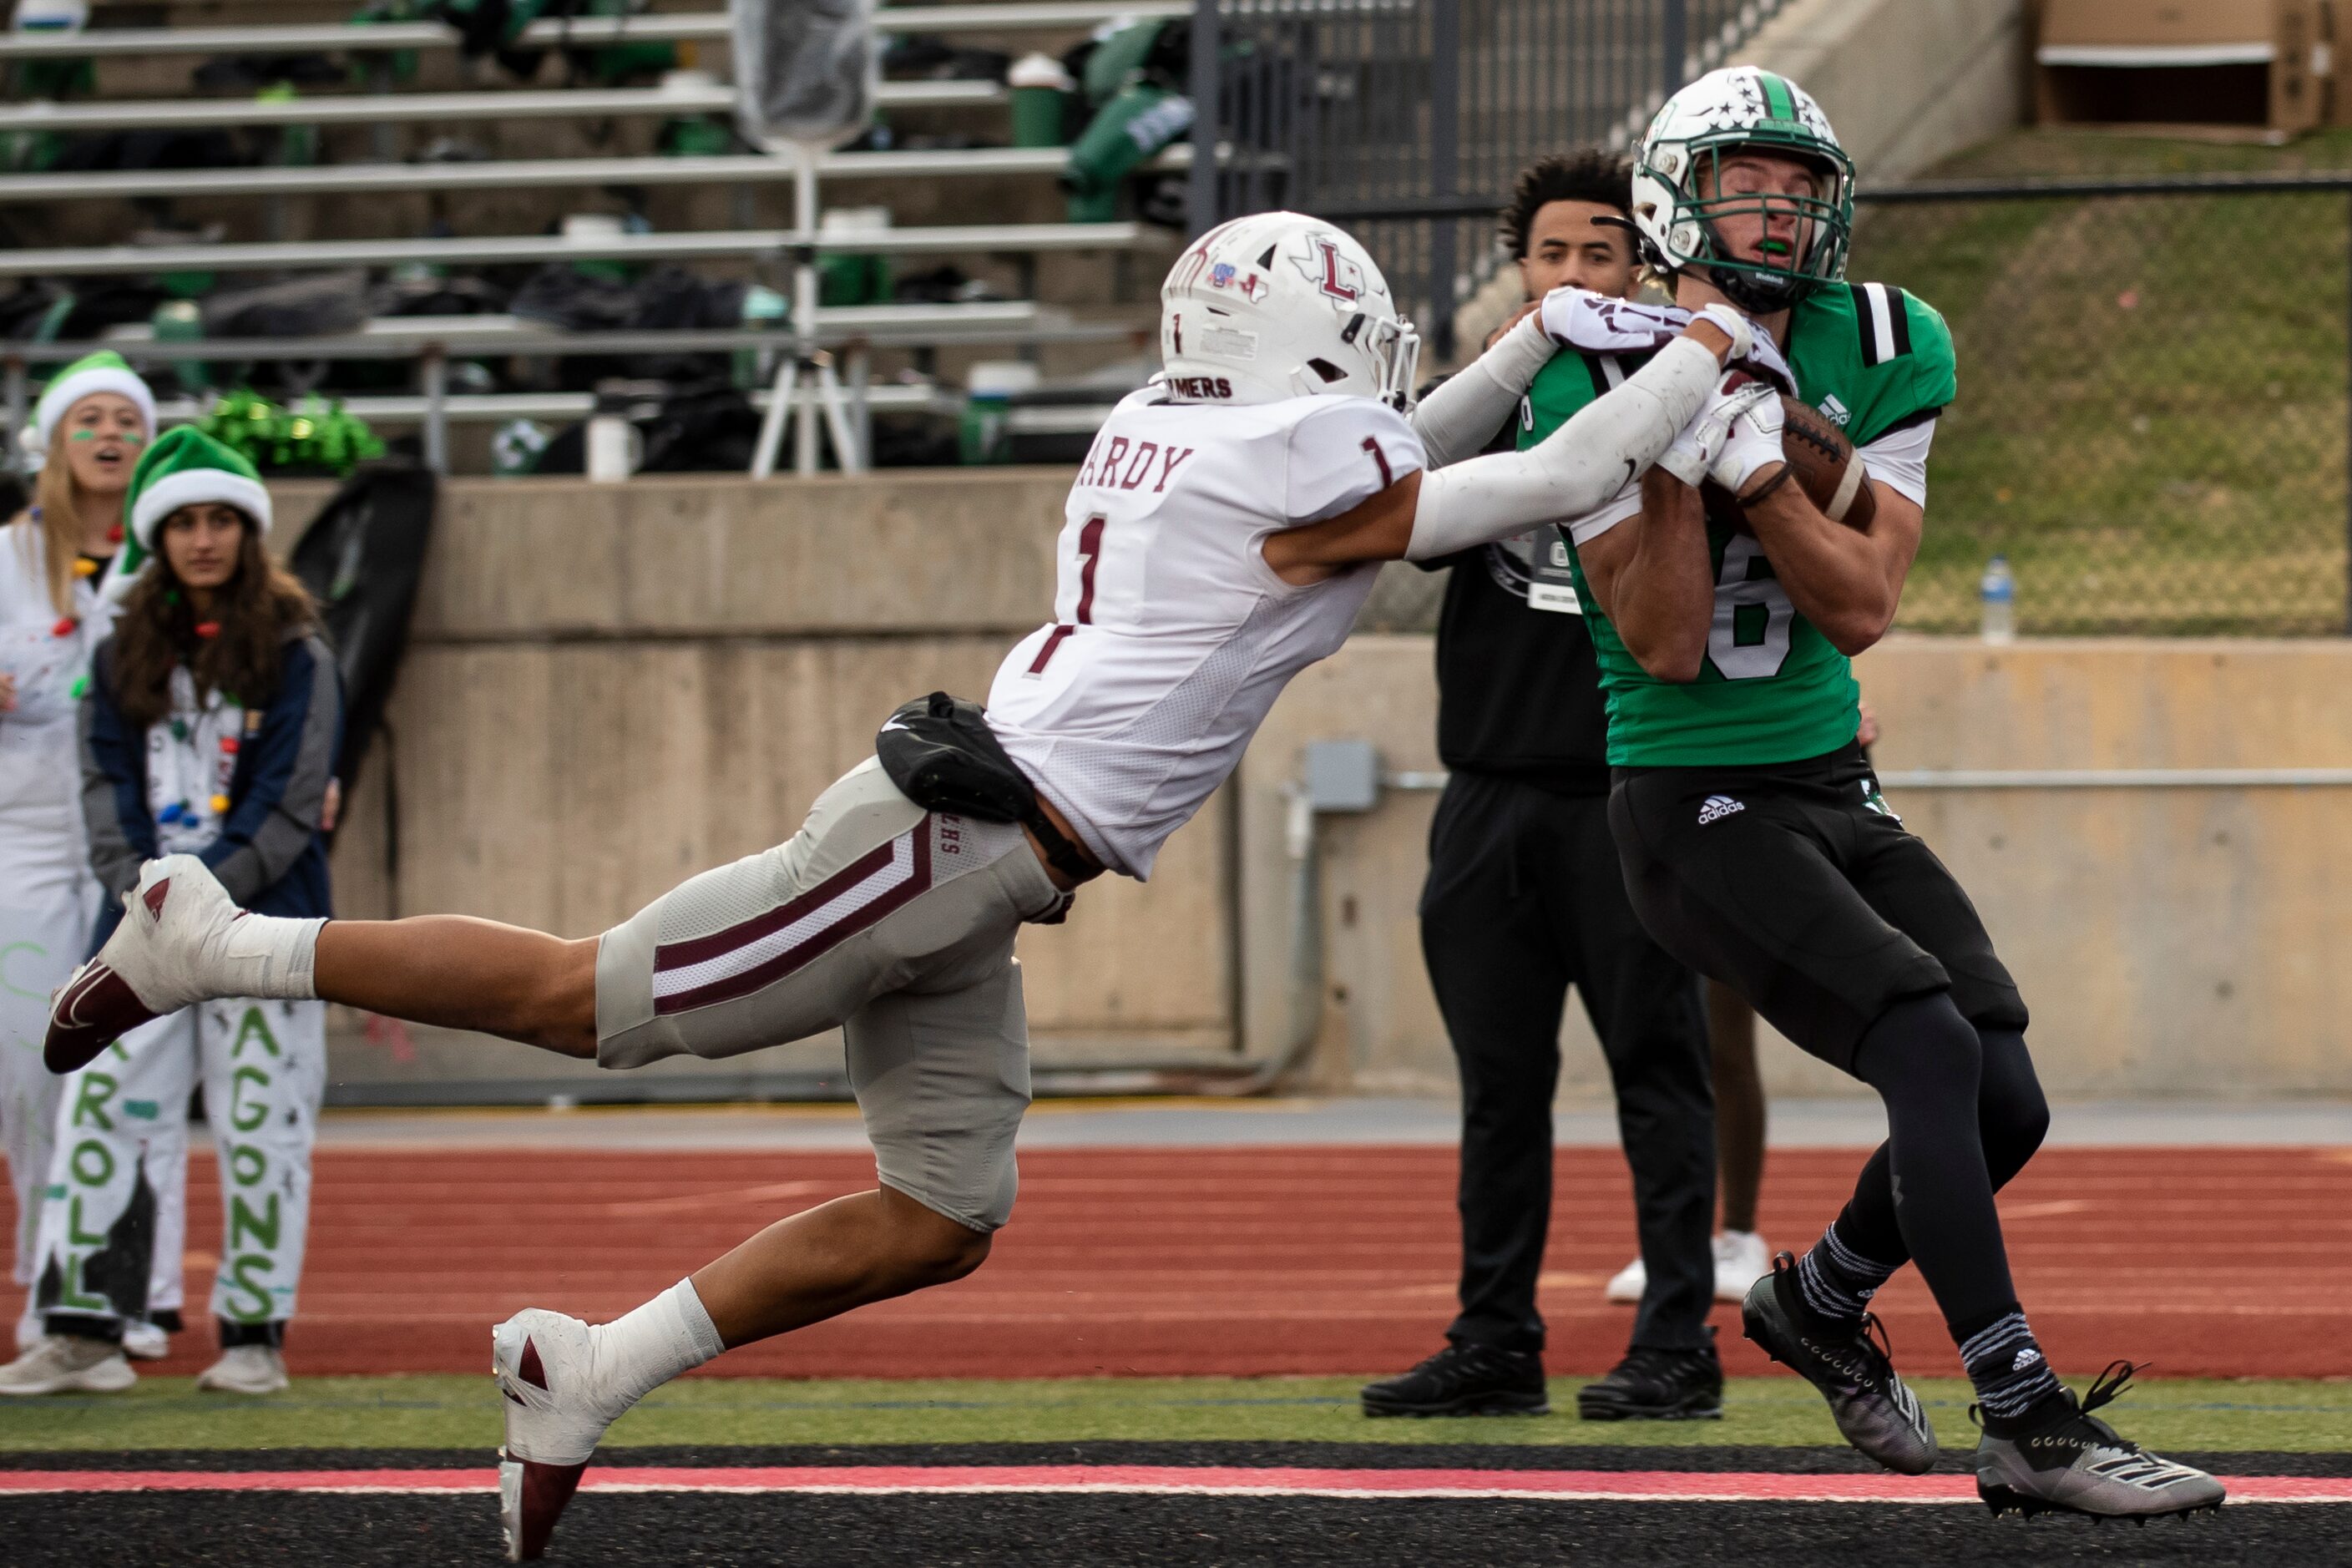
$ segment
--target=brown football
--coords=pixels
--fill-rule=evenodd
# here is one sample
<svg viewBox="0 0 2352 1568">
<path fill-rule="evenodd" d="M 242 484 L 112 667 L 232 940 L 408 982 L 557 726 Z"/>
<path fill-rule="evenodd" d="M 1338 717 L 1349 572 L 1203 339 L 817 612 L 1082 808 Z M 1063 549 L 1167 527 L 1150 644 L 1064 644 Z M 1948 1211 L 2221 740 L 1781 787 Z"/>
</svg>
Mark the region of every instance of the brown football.
<svg viewBox="0 0 2352 1568">
<path fill-rule="evenodd" d="M 1794 479 L 1825 515 L 1859 531 L 1867 530 L 1874 512 L 1874 495 L 1843 432 L 1821 412 L 1793 397 L 1783 395 L 1783 451 L 1794 469 Z M 1745 518 L 1727 491 L 1711 482 L 1702 488 L 1708 515 L 1727 520 L 1742 531 L 1749 531 Z"/>
</svg>

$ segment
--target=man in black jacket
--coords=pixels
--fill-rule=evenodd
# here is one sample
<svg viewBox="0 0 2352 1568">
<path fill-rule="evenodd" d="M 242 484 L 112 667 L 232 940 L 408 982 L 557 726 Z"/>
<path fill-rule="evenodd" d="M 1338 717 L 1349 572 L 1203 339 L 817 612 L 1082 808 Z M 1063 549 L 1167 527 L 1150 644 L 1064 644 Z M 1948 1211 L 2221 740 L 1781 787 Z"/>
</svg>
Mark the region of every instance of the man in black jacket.
<svg viewBox="0 0 2352 1568">
<path fill-rule="evenodd" d="M 1424 564 L 1452 567 L 1437 635 L 1440 754 L 1452 773 L 1432 825 L 1431 865 L 1420 908 L 1425 960 L 1462 1074 L 1464 1124 L 1458 1201 L 1465 1236 L 1460 1304 L 1445 1349 L 1405 1374 L 1363 1389 L 1368 1415 L 1546 1411 L 1545 1328 L 1536 1300 L 1549 1215 L 1558 1040 L 1568 986 L 1576 985 L 1609 1062 L 1634 1192 L 1646 1281 L 1626 1356 L 1608 1376 L 1579 1391 L 1579 1413 L 1588 1419 L 1704 1417 L 1720 1415 L 1721 1374 L 1710 1326 L 1715 1152 L 1706 1027 L 1696 978 L 1653 942 L 1631 910 L 1606 818 L 1605 708 L 1592 649 L 1556 532 L 1549 529 Z M 1638 286 L 1626 164 L 1599 151 L 1542 160 L 1523 173 L 1502 222 L 1532 300 L 1568 284 L 1629 298 Z"/>
</svg>

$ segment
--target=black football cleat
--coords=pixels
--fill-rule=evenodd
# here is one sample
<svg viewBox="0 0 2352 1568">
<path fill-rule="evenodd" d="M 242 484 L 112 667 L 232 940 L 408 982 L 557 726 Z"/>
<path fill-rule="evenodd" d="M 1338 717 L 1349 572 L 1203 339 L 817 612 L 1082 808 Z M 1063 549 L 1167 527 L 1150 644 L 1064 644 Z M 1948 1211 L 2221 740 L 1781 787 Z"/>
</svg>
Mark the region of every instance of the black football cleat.
<svg viewBox="0 0 2352 1568">
<path fill-rule="evenodd" d="M 2226 1498 L 2222 1482 L 2200 1470 L 2146 1452 L 2092 1414 L 2125 1391 L 2136 1368 L 2126 1361 L 2111 1363 L 2079 1403 L 2068 1392 L 2063 1410 L 2039 1427 L 1999 1437 L 1987 1431 L 1975 1455 L 1979 1496 L 1997 1517 L 2012 1509 L 2028 1517 L 2047 1511 L 2140 1521 L 2220 1509 Z"/>
<path fill-rule="evenodd" d="M 1933 1468 L 1937 1455 L 1937 1438 L 1918 1400 L 1893 1369 L 1881 1326 L 1868 1312 L 1850 1326 L 1822 1320 L 1803 1304 L 1794 1260 L 1785 1250 L 1775 1257 L 1772 1272 L 1751 1286 L 1743 1304 L 1743 1331 L 1775 1361 L 1803 1375 L 1825 1397 L 1841 1434 L 1857 1449 L 1891 1471 L 1921 1475 Z"/>
</svg>

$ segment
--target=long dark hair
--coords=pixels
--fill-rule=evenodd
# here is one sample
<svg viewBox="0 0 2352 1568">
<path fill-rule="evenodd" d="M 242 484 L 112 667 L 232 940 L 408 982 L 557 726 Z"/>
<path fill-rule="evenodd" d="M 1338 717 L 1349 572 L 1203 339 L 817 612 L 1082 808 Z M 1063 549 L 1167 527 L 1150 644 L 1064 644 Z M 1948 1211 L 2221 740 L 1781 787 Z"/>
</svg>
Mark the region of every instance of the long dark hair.
<svg viewBox="0 0 2352 1568">
<path fill-rule="evenodd" d="M 264 707 L 278 695 L 288 637 L 316 626 L 316 614 L 303 584 L 268 558 L 258 529 L 245 517 L 236 572 L 215 594 L 209 617 L 219 626 L 215 635 L 200 637 L 191 595 L 172 570 L 158 526 L 155 558 L 127 596 L 114 627 L 109 673 L 112 693 L 125 719 L 142 727 L 160 721 L 171 711 L 170 679 L 173 668 L 185 664 L 200 694 L 219 690 L 248 709 Z"/>
</svg>

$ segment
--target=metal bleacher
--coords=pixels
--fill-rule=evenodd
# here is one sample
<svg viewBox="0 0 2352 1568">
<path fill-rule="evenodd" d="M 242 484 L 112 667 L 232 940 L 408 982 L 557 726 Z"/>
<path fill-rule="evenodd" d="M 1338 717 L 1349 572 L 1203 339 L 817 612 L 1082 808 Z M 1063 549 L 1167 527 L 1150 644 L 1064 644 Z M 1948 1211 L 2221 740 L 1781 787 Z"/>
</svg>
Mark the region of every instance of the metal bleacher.
<svg viewBox="0 0 2352 1568">
<path fill-rule="evenodd" d="M 261 97 L 108 98 L 0 104 L 0 135 L 264 128 L 379 127 L 373 154 L 364 161 L 243 166 L 0 174 L 0 207 L 257 197 L 268 214 L 259 237 L 0 248 L 0 279 L 67 279 L 193 272 L 265 278 L 309 271 L 523 265 L 557 261 L 727 263 L 799 274 L 803 289 L 793 331 L 684 333 L 568 332 L 509 317 L 388 318 L 335 340 L 205 340 L 163 343 L 145 327 L 114 328 L 105 340 L 135 357 L 215 362 L 415 357 L 420 394 L 348 399 L 362 417 L 425 424 L 428 458 L 446 460 L 446 424 L 583 415 L 588 395 L 554 393 L 452 394 L 441 379 L 448 356 L 498 353 L 552 358 L 667 349 L 751 347 L 771 355 L 844 353 L 863 418 L 874 409 L 950 406 L 930 387 L 867 385 L 865 354 L 877 345 L 916 350 L 997 342 L 1034 353 L 1043 344 L 1133 340 L 1132 323 L 1085 321 L 1032 299 L 815 309 L 810 267 L 821 255 L 1018 258 L 1024 287 L 1034 280 L 1034 258 L 1053 254 L 1163 250 L 1172 233 L 1133 221 L 955 223 L 837 230 L 817 223 L 816 186 L 853 180 L 868 188 L 994 177 L 1052 178 L 1065 164 L 1063 148 L 956 147 L 804 153 L 782 144 L 730 155 L 610 155 L 395 162 L 389 126 L 732 116 L 733 87 L 690 70 L 652 88 L 467 86 L 465 91 L 398 91 L 382 70 L 366 73 L 368 89 Z M 733 192 L 740 226 L 609 234 L 467 234 L 379 238 L 281 239 L 278 198 L 412 193 L 431 196 L 599 188 L 627 193 L 680 186 Z M 69 58 L 142 64 L 167 57 L 342 54 L 359 65 L 399 51 L 455 49 L 457 33 L 433 23 L 289 24 L 98 29 L 71 34 L 0 33 L 0 63 Z M 1187 16 L 1190 0 L 1108 3 L 1009 3 L 912 6 L 878 13 L 883 33 L 1076 35 L 1108 19 Z M 730 28 L 725 12 L 680 12 L 533 23 L 523 44 L 578 48 L 624 42 L 724 43 Z M 884 81 L 877 106 L 887 110 L 992 110 L 1009 98 L 995 80 Z M 12 426 L 26 395 L 26 370 L 89 345 L 0 345 Z M 740 226 L 749 189 L 786 182 L 797 186 L 791 226 Z M 1156 172 L 1185 169 L 1191 149 L 1178 145 L 1152 163 Z M 815 467 L 815 442 L 803 436 L 799 468 Z M 862 466 L 863 453 L 848 450 L 835 453 L 845 468 Z M 805 381 L 788 392 L 797 408 L 810 396 Z"/>
</svg>

